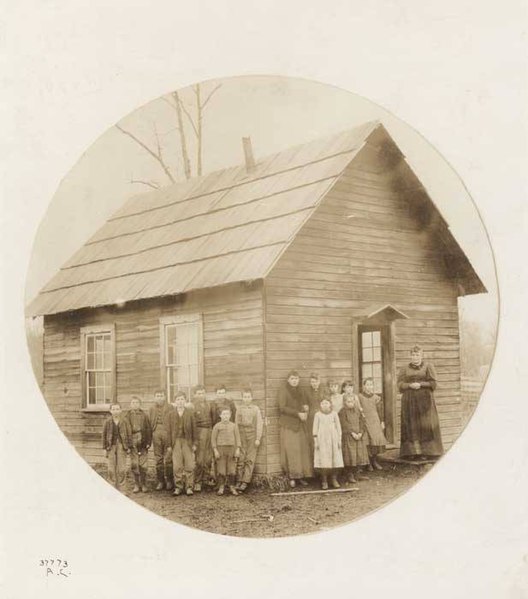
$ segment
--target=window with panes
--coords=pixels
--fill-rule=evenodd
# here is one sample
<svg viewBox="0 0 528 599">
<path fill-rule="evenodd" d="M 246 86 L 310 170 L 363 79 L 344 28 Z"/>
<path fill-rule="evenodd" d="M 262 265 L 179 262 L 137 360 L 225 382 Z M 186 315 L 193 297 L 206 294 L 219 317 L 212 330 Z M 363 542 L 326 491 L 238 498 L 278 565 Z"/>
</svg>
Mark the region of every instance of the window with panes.
<svg viewBox="0 0 528 599">
<path fill-rule="evenodd" d="M 200 315 L 188 315 L 163 319 L 161 324 L 162 328 L 163 358 L 164 377 L 169 401 L 173 399 L 176 392 L 182 390 L 186 392 L 188 398 L 191 398 L 192 388 L 202 382 L 202 324 Z"/>
<path fill-rule="evenodd" d="M 83 408 L 103 408 L 114 401 L 115 395 L 115 368 L 114 345 L 114 326 L 96 328 L 86 327 L 81 330 L 83 349 L 83 385 Z"/>
<path fill-rule="evenodd" d="M 382 336 L 380 330 L 360 330 L 360 365 L 361 379 L 372 378 L 374 382 L 374 392 L 380 396 L 383 392 L 383 372 L 382 349 Z"/>
</svg>

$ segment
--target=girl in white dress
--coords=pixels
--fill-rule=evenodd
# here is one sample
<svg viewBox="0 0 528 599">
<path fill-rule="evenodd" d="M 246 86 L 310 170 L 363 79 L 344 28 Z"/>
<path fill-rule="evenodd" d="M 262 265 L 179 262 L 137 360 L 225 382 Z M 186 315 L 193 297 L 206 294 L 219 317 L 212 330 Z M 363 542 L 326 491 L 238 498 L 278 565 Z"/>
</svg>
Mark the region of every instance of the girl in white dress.
<svg viewBox="0 0 528 599">
<path fill-rule="evenodd" d="M 340 421 L 336 412 L 332 410 L 332 405 L 329 400 L 323 399 L 320 403 L 320 411 L 315 413 L 313 426 L 314 448 L 314 467 L 320 472 L 321 478 L 321 489 L 328 489 L 328 476 L 330 476 L 330 481 L 333 488 L 340 488 L 337 478 L 337 471 L 344 466 L 341 446 L 342 436 Z"/>
<path fill-rule="evenodd" d="M 334 412 L 339 413 L 343 406 L 343 395 L 340 391 L 340 384 L 336 381 L 329 381 L 328 383 L 330 400 L 332 408 Z"/>
</svg>

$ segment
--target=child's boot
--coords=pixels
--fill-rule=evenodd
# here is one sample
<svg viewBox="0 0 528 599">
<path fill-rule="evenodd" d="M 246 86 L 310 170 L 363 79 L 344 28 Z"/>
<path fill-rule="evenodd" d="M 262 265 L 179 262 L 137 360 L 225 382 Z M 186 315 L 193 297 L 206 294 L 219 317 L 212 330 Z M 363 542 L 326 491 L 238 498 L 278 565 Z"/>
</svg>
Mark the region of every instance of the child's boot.
<svg viewBox="0 0 528 599">
<path fill-rule="evenodd" d="M 134 484 L 135 482 L 132 492 L 134 493 L 138 493 L 140 490 L 140 484 L 139 475 L 135 473 L 134 474 Z"/>
<path fill-rule="evenodd" d="M 374 457 L 372 461 L 372 464 L 376 470 L 383 470 L 383 469 L 382 465 L 378 462 L 377 457 Z"/>
<path fill-rule="evenodd" d="M 236 489 L 234 485 L 234 482 L 232 477 L 229 477 L 228 480 L 229 491 L 230 491 L 232 495 L 238 495 L 238 491 Z"/>
<path fill-rule="evenodd" d="M 331 484 L 334 489 L 336 489 L 340 488 L 340 485 L 335 474 L 334 473 L 331 477 Z"/>
<path fill-rule="evenodd" d="M 354 475 L 353 469 L 350 469 L 348 472 L 347 477 L 347 481 L 350 483 L 357 483 L 357 481 Z"/>
<path fill-rule="evenodd" d="M 148 490 L 146 483 L 146 472 L 144 471 L 140 471 L 140 475 L 141 491 L 143 492 L 147 492 Z"/>
<path fill-rule="evenodd" d="M 218 489 L 217 494 L 221 496 L 222 494 L 223 496 L 224 492 L 225 488 L 223 484 L 220 484 Z"/>
<path fill-rule="evenodd" d="M 328 484 L 327 475 L 325 474 L 324 473 L 321 477 L 321 487 L 323 490 L 327 490 L 328 488 Z"/>
<path fill-rule="evenodd" d="M 156 491 L 160 491 L 164 489 L 164 485 L 162 481 L 158 481 L 158 482 L 155 488 Z"/>
<path fill-rule="evenodd" d="M 363 473 L 361 468 L 357 468 L 355 476 L 358 481 L 365 481 L 369 480 L 368 476 L 365 476 Z"/>
</svg>

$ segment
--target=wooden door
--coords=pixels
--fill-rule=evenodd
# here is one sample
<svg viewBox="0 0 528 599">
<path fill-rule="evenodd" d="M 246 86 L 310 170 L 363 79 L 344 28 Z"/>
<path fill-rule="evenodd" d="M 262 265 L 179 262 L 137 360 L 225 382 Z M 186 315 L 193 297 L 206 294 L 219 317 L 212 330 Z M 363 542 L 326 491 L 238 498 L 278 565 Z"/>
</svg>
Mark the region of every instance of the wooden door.
<svg viewBox="0 0 528 599">
<path fill-rule="evenodd" d="M 393 421 L 394 407 L 393 378 L 394 361 L 392 348 L 391 325 L 359 325 L 357 329 L 358 335 L 357 344 L 358 350 L 357 355 L 358 359 L 357 368 L 360 389 L 365 378 L 372 378 L 374 382 L 374 392 L 382 398 L 382 416 L 386 426 L 385 435 L 391 444 L 394 440 L 394 425 Z"/>
</svg>

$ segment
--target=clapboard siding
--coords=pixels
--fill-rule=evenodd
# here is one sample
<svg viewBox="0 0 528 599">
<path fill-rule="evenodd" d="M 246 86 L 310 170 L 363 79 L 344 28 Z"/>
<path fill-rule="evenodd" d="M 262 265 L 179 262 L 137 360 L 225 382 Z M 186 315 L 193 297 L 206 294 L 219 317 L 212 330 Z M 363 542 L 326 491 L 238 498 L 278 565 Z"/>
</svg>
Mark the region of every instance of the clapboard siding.
<svg viewBox="0 0 528 599">
<path fill-rule="evenodd" d="M 204 381 L 208 391 L 214 392 L 215 384 L 223 383 L 238 398 L 243 387 L 251 385 L 257 405 L 266 414 L 264 381 L 263 316 L 262 289 L 260 285 L 247 286 L 235 285 L 216 290 L 187 294 L 183 300 L 163 299 L 138 302 L 123 308 L 103 308 L 49 316 L 44 318 L 44 391 L 47 402 L 59 426 L 85 459 L 92 464 L 105 461 L 100 445 L 102 424 L 106 414 L 81 411 L 81 378 L 80 329 L 86 325 L 115 324 L 117 398 L 126 405 L 133 394 L 141 396 L 147 409 L 151 404 L 154 392 L 161 385 L 160 356 L 160 332 L 159 321 L 161 317 L 189 312 L 199 312 L 203 315 Z M 265 471 L 267 447 L 264 442 L 258 451 L 257 472 Z"/>
<path fill-rule="evenodd" d="M 395 358 L 398 369 L 408 362 L 410 347 L 418 341 L 438 370 L 438 388 L 436 396 L 444 441 L 448 447 L 459 434 L 461 425 L 458 309 L 456 282 L 449 278 L 445 265 L 442 246 L 435 234 L 423 227 L 403 192 L 397 190 L 392 173 L 384 171 L 382 162 L 369 148 L 343 174 L 279 260 L 265 281 L 266 363 L 268 472 L 280 471 L 277 393 L 291 367 L 298 369 L 304 381 L 311 371 L 318 371 L 325 380 L 350 378 L 352 373 L 352 312 L 370 305 L 392 304 L 409 316 L 409 320 L 398 320 L 395 324 Z M 395 439 L 399 439 L 400 398 L 395 407 Z"/>
</svg>

